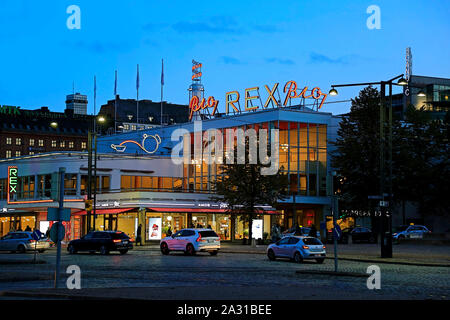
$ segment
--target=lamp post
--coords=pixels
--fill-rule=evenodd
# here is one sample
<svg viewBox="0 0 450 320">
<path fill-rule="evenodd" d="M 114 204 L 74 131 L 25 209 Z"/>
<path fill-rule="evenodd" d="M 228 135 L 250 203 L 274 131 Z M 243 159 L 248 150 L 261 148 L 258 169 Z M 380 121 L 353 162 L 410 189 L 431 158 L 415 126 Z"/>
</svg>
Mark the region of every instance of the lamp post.
<svg viewBox="0 0 450 320">
<path fill-rule="evenodd" d="M 92 208 L 94 220 L 91 227 L 91 210 L 87 211 L 87 231 L 88 233 L 91 229 L 95 230 L 96 226 L 96 206 L 97 184 L 97 128 L 96 123 L 98 122 L 101 124 L 105 122 L 105 118 L 102 116 L 97 117 L 93 117 L 92 124 L 88 132 L 88 179 L 87 194 L 88 200 L 92 200 L 93 205 Z M 94 152 L 94 163 L 92 166 L 92 156 L 93 150 Z M 94 180 L 94 190 L 92 190 L 92 180 Z M 92 179 L 92 170 L 94 170 L 94 176 Z M 94 150 L 92 149 L 94 144 Z"/>
<path fill-rule="evenodd" d="M 379 206 L 381 213 L 381 226 L 380 231 L 381 253 L 381 258 L 392 258 L 392 174 L 392 85 L 398 85 L 402 86 L 407 85 L 407 81 L 403 78 L 403 74 L 402 74 L 386 81 L 361 83 L 350 84 L 332 85 L 329 94 L 335 97 L 338 93 L 336 87 L 364 86 L 373 85 L 380 85 L 380 143 L 379 147 L 380 153 L 380 181 L 379 185 L 380 191 L 379 201 Z M 389 194 L 385 194 L 385 153 L 386 149 L 385 144 L 385 93 L 386 85 L 389 85 L 389 92 L 388 133 L 388 155 L 389 177 L 388 181 Z M 388 238 L 385 234 L 386 213 L 384 209 L 385 207 L 389 207 L 388 224 Z M 387 195 L 389 202 L 388 200 L 387 206 L 385 199 Z M 397 83 L 393 82 L 398 79 Z"/>
</svg>

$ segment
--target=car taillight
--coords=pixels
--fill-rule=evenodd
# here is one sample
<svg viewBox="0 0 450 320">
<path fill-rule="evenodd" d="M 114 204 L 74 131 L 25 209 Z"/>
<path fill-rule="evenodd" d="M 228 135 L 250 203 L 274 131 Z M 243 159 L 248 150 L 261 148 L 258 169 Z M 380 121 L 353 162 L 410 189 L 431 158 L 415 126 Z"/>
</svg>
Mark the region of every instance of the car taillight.
<svg viewBox="0 0 450 320">
<path fill-rule="evenodd" d="M 206 242 L 206 240 L 203 240 L 201 236 L 201 234 L 199 234 L 198 239 L 197 237 L 196 242 Z"/>
<path fill-rule="evenodd" d="M 323 245 L 323 249 L 326 249 L 326 247 L 327 246 Z"/>
<path fill-rule="evenodd" d="M 309 246 L 303 245 L 303 249 L 309 249 Z"/>
<path fill-rule="evenodd" d="M 29 239 L 28 241 L 29 243 L 33 243 L 37 241 L 33 239 Z"/>
<path fill-rule="evenodd" d="M 116 239 L 112 241 L 115 243 L 117 243 L 123 241 L 119 239 Z"/>
</svg>

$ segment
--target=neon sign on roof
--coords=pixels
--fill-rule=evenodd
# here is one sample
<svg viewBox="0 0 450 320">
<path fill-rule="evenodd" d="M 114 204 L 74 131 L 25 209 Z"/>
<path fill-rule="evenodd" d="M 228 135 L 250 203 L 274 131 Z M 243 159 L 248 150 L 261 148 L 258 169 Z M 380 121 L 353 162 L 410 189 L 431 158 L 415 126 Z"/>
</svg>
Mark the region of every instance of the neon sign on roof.
<svg viewBox="0 0 450 320">
<path fill-rule="evenodd" d="M 314 99 L 317 103 L 317 110 L 319 110 L 323 105 L 327 97 L 327 94 L 321 91 L 320 87 L 314 87 L 310 90 L 307 85 L 302 88 L 298 86 L 296 81 L 291 80 L 284 85 L 283 92 L 285 94 L 282 102 L 278 91 L 279 83 L 275 83 L 271 88 L 266 85 L 264 87 L 268 95 L 264 103 L 259 92 L 259 87 L 253 87 L 245 89 L 244 94 L 244 108 L 242 111 L 240 104 L 240 95 L 239 91 L 230 91 L 225 94 L 225 112 L 227 115 L 231 112 L 238 113 L 253 111 L 260 109 L 267 109 L 271 105 L 278 108 L 285 107 L 290 103 L 292 99 Z M 212 117 L 216 113 L 219 102 L 212 95 L 208 99 L 204 98 L 201 101 L 197 96 L 193 96 L 190 101 L 189 106 L 190 113 L 189 120 L 192 119 L 194 112 L 209 108 L 213 109 L 211 113 Z M 275 94 L 278 92 L 279 100 L 276 99 Z"/>
</svg>

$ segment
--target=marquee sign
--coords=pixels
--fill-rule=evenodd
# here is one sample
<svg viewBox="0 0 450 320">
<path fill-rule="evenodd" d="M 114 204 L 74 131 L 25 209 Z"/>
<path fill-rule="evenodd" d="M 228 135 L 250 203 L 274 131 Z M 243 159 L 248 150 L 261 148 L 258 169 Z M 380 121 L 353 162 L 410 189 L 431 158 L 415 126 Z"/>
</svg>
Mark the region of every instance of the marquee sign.
<svg viewBox="0 0 450 320">
<path fill-rule="evenodd" d="M 268 96 L 264 104 L 262 103 L 261 96 L 259 93 L 259 87 L 254 87 L 245 89 L 244 102 L 244 110 L 241 110 L 240 103 L 240 93 L 237 91 L 231 91 L 226 93 L 225 98 L 225 112 L 227 115 L 231 112 L 235 113 L 239 113 L 257 110 L 258 108 L 267 109 L 271 105 L 278 108 L 287 106 L 290 101 L 297 98 L 304 99 L 313 99 L 317 101 L 317 109 L 320 109 L 326 100 L 327 94 L 322 92 L 319 87 L 315 87 L 309 90 L 307 86 L 300 89 L 295 81 L 291 80 L 286 83 L 282 92 L 286 94 L 281 105 L 281 96 L 279 101 L 274 97 L 277 92 L 279 97 L 278 89 L 279 83 L 275 83 L 271 89 L 266 84 L 264 87 L 267 92 Z M 219 101 L 212 96 L 207 99 L 203 98 L 201 101 L 197 96 L 193 96 L 190 101 L 189 106 L 190 113 L 189 120 L 192 120 L 194 112 L 209 108 L 213 109 L 211 113 L 212 117 L 216 113 Z M 259 99 L 261 105 L 253 105 L 256 104 Z"/>
<path fill-rule="evenodd" d="M 133 140 L 127 140 L 123 141 L 119 144 L 111 144 L 111 148 L 117 151 L 122 153 L 125 152 L 126 148 L 127 148 L 126 144 L 135 144 L 146 153 L 151 154 L 155 153 L 158 149 L 161 142 L 161 137 L 157 134 L 153 135 L 143 134 L 143 138 L 141 144 Z M 155 141 L 155 145 L 153 146 L 152 150 L 148 150 L 145 145 L 147 138 L 151 138 Z"/>
<path fill-rule="evenodd" d="M 18 179 L 18 167 L 16 166 L 8 166 L 8 175 L 7 182 L 8 188 L 7 201 L 9 204 L 11 195 L 13 195 L 17 193 Z"/>
</svg>

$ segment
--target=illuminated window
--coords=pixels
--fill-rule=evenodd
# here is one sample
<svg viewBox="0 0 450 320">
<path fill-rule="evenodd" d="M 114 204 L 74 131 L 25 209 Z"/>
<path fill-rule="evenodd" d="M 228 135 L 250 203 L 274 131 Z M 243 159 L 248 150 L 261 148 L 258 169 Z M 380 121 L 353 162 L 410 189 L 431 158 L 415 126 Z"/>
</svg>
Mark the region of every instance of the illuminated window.
<svg viewBox="0 0 450 320">
<path fill-rule="evenodd" d="M 57 144 L 56 140 L 52 140 L 51 142 L 51 146 L 54 147 L 58 146 L 57 145 Z"/>
<path fill-rule="evenodd" d="M 12 154 L 11 150 L 6 150 L 6 158 L 11 158 Z"/>
<path fill-rule="evenodd" d="M 75 142 L 71 141 L 69 143 L 69 148 L 74 148 L 74 143 Z"/>
<path fill-rule="evenodd" d="M 38 142 L 39 147 L 40 146 L 43 146 L 44 145 L 44 141 L 40 139 Z"/>
<path fill-rule="evenodd" d="M 61 141 L 60 143 L 60 147 L 65 147 L 65 141 Z"/>
<path fill-rule="evenodd" d="M 12 138 L 11 137 L 7 137 L 6 140 L 6 144 L 11 145 L 12 143 Z"/>
<path fill-rule="evenodd" d="M 29 145 L 32 146 L 34 146 L 35 142 L 35 140 L 34 139 L 30 139 L 29 141 Z"/>
<path fill-rule="evenodd" d="M 81 147 L 82 149 L 86 149 L 86 145 L 87 146 L 86 142 L 81 142 Z"/>
<path fill-rule="evenodd" d="M 20 157 L 21 155 L 21 151 L 16 151 L 15 154 L 16 157 Z"/>
<path fill-rule="evenodd" d="M 131 127 L 133 131 L 136 130 L 136 125 L 132 125 L 132 127 Z"/>
<path fill-rule="evenodd" d="M 16 145 L 21 145 L 21 138 L 16 138 Z"/>
<path fill-rule="evenodd" d="M 29 155 L 34 155 L 35 154 L 32 150 L 31 152 L 30 150 Z"/>
</svg>

